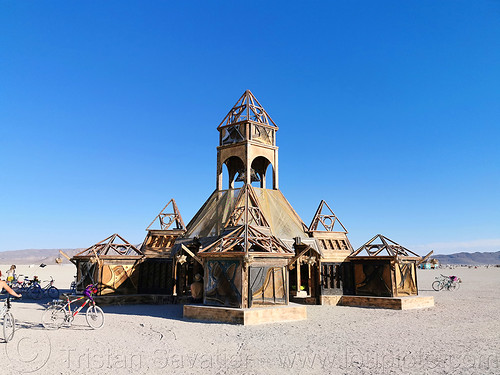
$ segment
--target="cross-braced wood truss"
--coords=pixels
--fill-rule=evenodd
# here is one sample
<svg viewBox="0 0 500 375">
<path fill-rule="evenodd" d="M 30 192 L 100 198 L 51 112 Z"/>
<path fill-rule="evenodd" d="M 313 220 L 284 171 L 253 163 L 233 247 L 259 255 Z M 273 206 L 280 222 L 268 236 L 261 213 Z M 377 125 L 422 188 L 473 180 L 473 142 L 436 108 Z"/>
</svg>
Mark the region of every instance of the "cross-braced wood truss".
<svg viewBox="0 0 500 375">
<path fill-rule="evenodd" d="M 200 249 L 199 253 L 223 253 L 231 251 L 245 252 L 245 238 L 247 239 L 248 245 L 248 249 L 258 252 L 281 253 L 293 253 L 293 251 L 287 248 L 285 244 L 278 238 L 274 236 L 266 234 L 254 227 L 245 225 L 241 225 L 229 233 L 223 236 L 205 248 Z"/>
<path fill-rule="evenodd" d="M 168 230 L 173 223 L 175 223 L 175 229 L 182 230 L 186 229 L 181 215 L 176 204 L 175 200 L 172 198 L 167 204 L 160 212 L 146 229 L 147 230 L 151 229 L 152 226 L 157 222 L 161 230 Z M 167 208 L 171 205 L 171 212 L 167 212 Z"/>
<path fill-rule="evenodd" d="M 199 253 L 224 252 L 234 251 L 241 252 L 255 251 L 258 252 L 283 253 L 294 253 L 280 239 L 272 235 L 269 223 L 260 207 L 258 199 L 251 185 L 245 184 L 241 190 L 236 200 L 236 204 L 224 227 L 231 231 L 225 234 L 209 245 L 204 248 L 200 249 Z"/>
<path fill-rule="evenodd" d="M 79 253 L 74 256 L 77 257 L 84 257 L 88 256 L 92 257 L 109 256 L 143 256 L 143 253 L 134 246 L 117 234 L 114 234 L 101 241 Z"/>
<path fill-rule="evenodd" d="M 226 228 L 246 224 L 256 226 L 270 227 L 269 223 L 259 206 L 259 201 L 251 185 L 245 184 L 240 191 L 236 201 L 235 207 L 224 226 Z"/>
<path fill-rule="evenodd" d="M 251 121 L 273 127 L 277 129 L 277 126 L 262 106 L 251 92 L 250 90 L 246 90 L 220 124 L 218 128 L 219 129 L 224 126 L 239 123 L 245 121 Z"/>
<path fill-rule="evenodd" d="M 354 252 L 350 257 L 360 256 L 364 255 L 363 251 L 369 256 L 379 256 L 404 257 L 414 257 L 421 258 L 419 255 L 382 235 L 378 234 L 371 239 Z"/>
<path fill-rule="evenodd" d="M 320 223 L 324 230 L 330 232 L 337 231 L 335 225 L 337 222 L 342 228 L 347 235 L 348 231 L 347 230 L 334 213 L 326 202 L 322 200 L 309 227 L 309 231 L 320 231 L 323 229 L 318 229 Z"/>
</svg>

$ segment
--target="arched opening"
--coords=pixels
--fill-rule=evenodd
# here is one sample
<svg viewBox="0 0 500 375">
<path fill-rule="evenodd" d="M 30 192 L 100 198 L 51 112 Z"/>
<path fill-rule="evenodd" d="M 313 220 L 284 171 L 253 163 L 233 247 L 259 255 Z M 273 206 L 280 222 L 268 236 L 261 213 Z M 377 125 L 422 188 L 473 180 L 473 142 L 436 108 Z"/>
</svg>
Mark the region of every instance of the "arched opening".
<svg viewBox="0 0 500 375">
<path fill-rule="evenodd" d="M 244 162 L 240 158 L 235 156 L 232 156 L 227 159 L 224 162 L 227 168 L 228 178 L 227 176 L 228 183 L 227 188 L 230 189 L 235 187 L 235 179 L 238 180 L 245 168 Z M 239 183 L 244 184 L 240 181 L 236 181 Z"/>
<path fill-rule="evenodd" d="M 257 157 L 252 161 L 251 168 L 259 178 L 258 184 L 254 185 L 265 189 L 267 184 L 266 178 L 268 170 L 272 170 L 273 167 L 270 161 L 266 158 L 262 156 L 258 156 L 260 157 Z M 271 175 L 272 177 L 272 172 Z M 269 185 L 272 186 L 274 185 Z"/>
<path fill-rule="evenodd" d="M 224 168 L 224 163 L 221 169 L 222 169 L 222 180 L 225 185 L 223 185 L 219 188 L 222 189 L 226 189 L 228 188 L 229 180 L 229 174 L 227 166 L 225 167 Z"/>
</svg>

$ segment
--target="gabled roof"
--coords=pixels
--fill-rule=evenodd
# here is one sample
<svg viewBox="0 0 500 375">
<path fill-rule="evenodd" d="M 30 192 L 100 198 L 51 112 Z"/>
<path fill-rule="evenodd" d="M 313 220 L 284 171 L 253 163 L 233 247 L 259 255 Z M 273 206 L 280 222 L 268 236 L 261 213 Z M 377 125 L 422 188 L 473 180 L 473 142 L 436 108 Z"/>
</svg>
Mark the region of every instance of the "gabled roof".
<svg viewBox="0 0 500 375">
<path fill-rule="evenodd" d="M 269 223 L 261 209 L 258 199 L 252 186 L 247 184 L 245 184 L 241 189 L 237 198 L 235 206 L 232 212 L 229 216 L 224 226 L 225 228 L 227 227 L 248 224 L 248 225 L 270 227 Z"/>
<path fill-rule="evenodd" d="M 273 235 L 269 223 L 260 207 L 259 201 L 251 185 L 245 184 L 240 190 L 236 203 L 224 226 L 225 230 L 214 242 L 199 250 L 198 254 L 220 252 L 242 252 L 246 253 L 250 252 L 287 253 L 293 254 L 293 250 L 287 247 L 285 243 Z"/>
<path fill-rule="evenodd" d="M 73 257 L 97 257 L 106 256 L 117 257 L 124 256 L 133 256 L 137 257 L 143 256 L 143 253 L 134 246 L 124 239 L 116 233 L 112 235 L 79 253 Z"/>
<path fill-rule="evenodd" d="M 250 121 L 266 125 L 278 129 L 278 128 L 274 122 L 262 106 L 251 92 L 250 90 L 246 90 L 222 121 L 218 127 L 218 129 L 225 126 L 238 123 L 245 121 Z"/>
<path fill-rule="evenodd" d="M 164 230 L 168 230 L 173 223 L 175 223 L 175 229 L 180 230 L 184 230 L 186 229 L 181 215 L 176 204 L 175 200 L 172 198 L 167 204 L 160 212 L 145 230 L 156 229 L 151 227 L 155 224 L 160 227 L 157 229 Z M 172 212 L 166 212 L 170 204 Z"/>
<path fill-rule="evenodd" d="M 326 202 L 322 200 L 309 227 L 308 231 L 320 231 L 337 232 L 341 232 L 348 233 L 347 229 L 345 228 L 338 218 L 334 213 Z M 339 229 L 339 225 L 343 230 L 336 230 Z M 338 226 L 334 225 L 338 223 Z"/>
<path fill-rule="evenodd" d="M 241 188 L 224 190 L 215 190 L 191 220 L 187 226 L 187 230 L 184 236 L 186 238 L 193 238 L 216 237 L 223 235 L 225 226 L 233 213 L 240 195 Z M 252 186 L 252 190 L 258 201 L 258 207 L 269 224 L 273 235 L 282 239 L 288 239 L 292 240 L 296 237 L 308 238 L 308 234 L 306 232 L 307 228 L 293 208 L 283 195 L 280 190 L 267 189 L 257 188 Z"/>
<path fill-rule="evenodd" d="M 382 235 L 378 234 L 371 239 L 354 252 L 350 257 L 365 256 L 375 257 L 379 256 L 402 257 L 412 257 L 421 258 L 419 255 L 404 247 Z"/>
<path fill-rule="evenodd" d="M 252 249 L 256 252 L 278 253 L 285 254 L 294 254 L 293 250 L 289 249 L 284 242 L 279 239 L 252 226 L 245 225 L 241 225 L 217 239 L 209 245 L 199 250 L 198 255 L 202 255 L 208 253 L 244 252 L 248 253 L 252 253 Z M 245 251 L 245 243 L 248 243 L 248 251 Z"/>
</svg>

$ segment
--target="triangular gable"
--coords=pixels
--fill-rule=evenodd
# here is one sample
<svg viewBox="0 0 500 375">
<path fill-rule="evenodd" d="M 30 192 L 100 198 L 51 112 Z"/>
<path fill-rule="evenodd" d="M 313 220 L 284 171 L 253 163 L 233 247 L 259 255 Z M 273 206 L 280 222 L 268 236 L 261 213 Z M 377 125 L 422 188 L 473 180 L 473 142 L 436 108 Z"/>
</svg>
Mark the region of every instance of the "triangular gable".
<svg viewBox="0 0 500 375">
<path fill-rule="evenodd" d="M 279 129 L 274 122 L 262 106 L 251 92 L 250 90 L 246 90 L 220 124 L 218 129 L 225 126 L 238 123 L 245 121 L 251 121 L 257 123 L 266 125 L 276 129 Z M 244 138 L 242 134 L 242 138 Z"/>
<path fill-rule="evenodd" d="M 253 252 L 263 252 L 287 254 L 293 254 L 293 250 L 289 249 L 284 242 L 274 236 L 268 234 L 254 227 L 245 225 L 241 225 L 235 229 L 219 238 L 207 246 L 199 250 L 198 254 L 210 253 L 241 252 L 247 252 L 245 249 L 245 239 L 247 239 L 248 249 L 252 249 Z"/>
<path fill-rule="evenodd" d="M 224 226 L 226 233 L 209 245 L 199 250 L 199 253 L 228 252 L 230 251 L 247 252 L 251 249 L 257 252 L 284 253 L 293 253 L 282 241 L 271 234 L 271 229 L 268 221 L 260 208 L 259 201 L 251 185 L 245 184 L 241 189 L 232 212 L 229 216 Z"/>
<path fill-rule="evenodd" d="M 181 215 L 176 204 L 175 200 L 172 198 L 167 204 L 160 212 L 145 230 L 156 229 L 151 227 L 155 224 L 157 225 L 157 229 L 164 230 L 168 230 L 171 225 L 175 223 L 175 229 L 182 230 L 186 229 Z M 169 211 L 166 209 L 171 206 Z"/>
<path fill-rule="evenodd" d="M 191 220 L 187 226 L 187 230 L 184 236 L 185 238 L 204 237 L 214 237 L 222 235 L 232 213 L 233 213 L 242 188 L 238 188 L 219 191 L 215 190 L 196 214 Z M 292 239 L 296 237 L 308 238 L 307 228 L 293 208 L 283 195 L 280 190 L 267 189 L 257 188 L 252 186 L 252 191 L 258 199 L 258 206 L 270 227 L 274 236 L 283 239 Z"/>
<path fill-rule="evenodd" d="M 112 235 L 79 253 L 74 256 L 77 257 L 83 257 L 88 256 L 92 257 L 109 256 L 143 256 L 143 253 L 134 246 L 124 239 L 116 233 Z"/>
<path fill-rule="evenodd" d="M 363 256 L 381 256 L 402 257 L 416 257 L 421 258 L 419 255 L 380 234 L 378 234 L 371 239 L 354 252 L 350 257 Z"/>
<path fill-rule="evenodd" d="M 343 232 L 347 234 L 348 232 L 347 230 L 334 213 L 326 202 L 322 200 L 309 227 L 309 231 L 318 231 L 339 232 Z M 339 225 L 343 230 L 336 230 L 339 229 Z"/>
<path fill-rule="evenodd" d="M 248 224 L 246 225 L 265 227 L 270 227 L 269 223 L 260 207 L 259 201 L 252 186 L 248 184 L 245 184 L 237 197 L 235 206 L 224 226 L 224 228 Z"/>
</svg>

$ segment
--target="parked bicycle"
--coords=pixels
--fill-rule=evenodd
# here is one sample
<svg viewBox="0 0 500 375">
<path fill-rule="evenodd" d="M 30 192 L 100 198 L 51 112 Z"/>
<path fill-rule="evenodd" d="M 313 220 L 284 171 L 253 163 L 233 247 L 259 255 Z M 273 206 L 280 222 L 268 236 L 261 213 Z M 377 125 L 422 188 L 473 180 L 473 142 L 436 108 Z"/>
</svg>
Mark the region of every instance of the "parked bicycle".
<svg viewBox="0 0 500 375">
<path fill-rule="evenodd" d="M 441 274 L 440 277 L 436 277 L 436 280 L 432 283 L 432 287 L 435 291 L 439 291 L 445 289 L 449 291 L 458 290 L 460 286 L 461 282 L 461 279 L 455 276 L 446 276 Z"/>
<path fill-rule="evenodd" d="M 11 307 L 11 298 L 18 299 L 14 297 L 9 296 L 5 299 L 4 306 L 0 310 L 0 315 L 2 323 L 3 329 L 3 335 L 5 342 L 9 342 L 14 336 L 15 330 L 15 320 L 13 315 L 10 311 Z"/>
<path fill-rule="evenodd" d="M 99 329 L 103 327 L 105 321 L 104 314 L 101 308 L 95 304 L 93 296 L 97 291 L 96 285 L 91 283 L 85 290 L 83 296 L 73 299 L 71 299 L 69 295 L 63 294 L 64 300 L 52 301 L 42 315 L 42 325 L 47 329 L 58 329 L 64 325 L 71 326 L 75 318 L 85 306 L 88 306 L 85 314 L 87 323 L 92 329 Z M 85 298 L 85 302 L 79 307 L 74 310 L 70 309 L 72 304 Z"/>
<path fill-rule="evenodd" d="M 73 280 L 70 285 L 70 294 L 72 295 L 76 295 L 77 293 L 77 275 L 75 275 Z"/>
<path fill-rule="evenodd" d="M 19 278 L 17 282 L 17 285 L 11 287 L 18 292 L 28 297 L 29 298 L 34 298 L 31 294 L 31 292 L 34 287 L 36 283 L 39 283 L 38 277 L 34 276 L 32 280 L 27 276 L 25 276 L 21 279 L 23 275 L 19 275 Z"/>
<path fill-rule="evenodd" d="M 25 293 L 29 287 L 30 287 L 32 282 L 29 278 L 28 276 L 20 275 L 19 275 L 15 283 L 11 284 L 10 287 L 20 292 L 24 292 Z"/>
<path fill-rule="evenodd" d="M 47 284 L 42 288 L 39 281 L 37 279 L 33 281 L 31 285 L 28 289 L 27 292 L 29 296 L 34 299 L 40 299 L 45 293 L 49 297 L 55 299 L 59 299 L 59 290 L 53 285 L 55 280 L 50 275 L 50 280 L 46 280 Z"/>
</svg>

